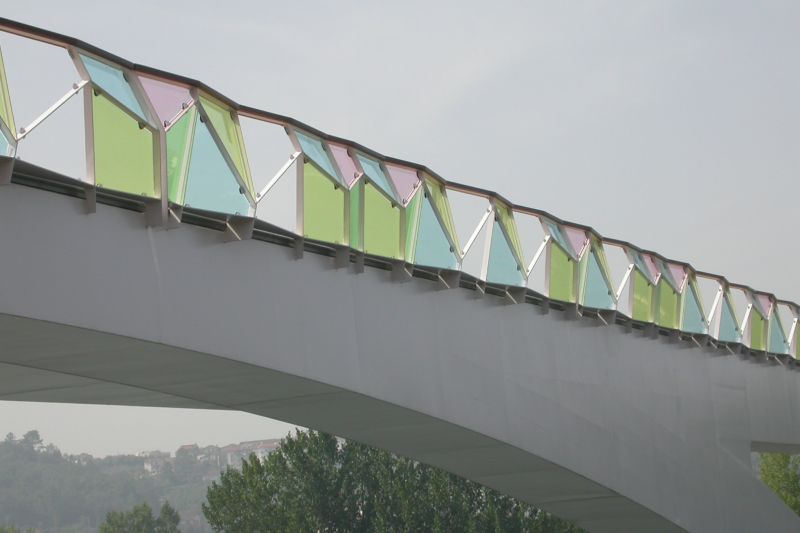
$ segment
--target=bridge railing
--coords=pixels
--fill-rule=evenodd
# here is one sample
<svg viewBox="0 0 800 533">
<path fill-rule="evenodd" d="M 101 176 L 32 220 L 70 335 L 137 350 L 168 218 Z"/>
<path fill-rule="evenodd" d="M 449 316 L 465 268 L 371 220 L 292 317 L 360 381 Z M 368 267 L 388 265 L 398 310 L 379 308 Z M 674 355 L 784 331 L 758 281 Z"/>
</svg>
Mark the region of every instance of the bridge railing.
<svg viewBox="0 0 800 533">
<path fill-rule="evenodd" d="M 0 19 L 0 154 L 50 168 L 46 152 L 25 149 L 40 130 L 47 129 L 68 102 L 80 101 L 82 110 L 73 131 L 83 130 L 83 169 L 65 171 L 67 176 L 85 187 L 88 202 L 100 196 L 134 199 L 163 224 L 179 223 L 188 212 L 222 220 L 236 235 L 241 221 L 264 221 L 306 241 L 361 260 L 365 258 L 409 271 L 425 271 L 450 284 L 455 278 L 481 291 L 499 292 L 518 302 L 530 300 L 626 323 L 734 349 L 744 348 L 782 358 L 798 358 L 798 305 L 764 293 L 625 242 L 604 237 L 590 227 L 564 221 L 544 211 L 514 204 L 497 193 L 448 181 L 426 167 L 380 154 L 359 144 L 324 133 L 291 118 L 239 105 L 200 82 L 132 63 L 77 40 L 10 21 Z M 25 127 L 17 128 L 13 103 L 35 87 L 17 83 L 2 58 L 35 70 L 26 54 L 11 58 L 20 39 L 60 51 L 73 68 L 74 80 L 64 87 L 51 87 L 59 97 L 45 103 Z"/>
</svg>

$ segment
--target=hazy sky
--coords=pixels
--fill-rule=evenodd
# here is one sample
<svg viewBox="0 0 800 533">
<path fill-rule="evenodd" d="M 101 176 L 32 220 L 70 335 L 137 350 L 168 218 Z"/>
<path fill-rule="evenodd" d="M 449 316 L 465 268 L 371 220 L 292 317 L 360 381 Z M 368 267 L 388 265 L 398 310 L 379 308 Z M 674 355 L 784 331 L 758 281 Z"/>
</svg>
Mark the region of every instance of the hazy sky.
<svg viewBox="0 0 800 533">
<path fill-rule="evenodd" d="M 795 265 L 798 260 L 797 206 L 800 201 L 800 69 L 800 2 L 679 1 L 495 2 L 387 2 L 166 2 L 147 0 L 132 2 L 12 2 L 3 6 L 3 16 L 71 35 L 137 62 L 198 78 L 239 102 L 288 115 L 395 156 L 423 163 L 447 178 L 495 190 L 516 201 L 595 227 L 601 234 L 621 238 L 791 300 L 800 301 Z M 0 432 L 35 428 L 66 450 L 100 453 L 174 447 L 185 442 L 217 442 L 284 435 L 288 426 L 243 414 L 169 410 L 0 403 Z"/>
</svg>

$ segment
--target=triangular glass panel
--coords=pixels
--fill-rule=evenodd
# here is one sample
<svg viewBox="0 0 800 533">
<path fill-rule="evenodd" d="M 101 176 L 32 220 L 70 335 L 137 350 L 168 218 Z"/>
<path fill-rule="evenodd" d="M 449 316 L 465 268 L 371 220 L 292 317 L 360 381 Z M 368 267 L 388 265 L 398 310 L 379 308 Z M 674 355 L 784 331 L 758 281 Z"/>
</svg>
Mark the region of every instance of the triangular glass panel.
<svg viewBox="0 0 800 533">
<path fill-rule="evenodd" d="M 2 47 L 5 72 L 10 99 L 13 103 L 15 134 L 21 128 L 29 125 L 55 102 L 66 94 L 81 77 L 65 48 L 0 31 L 0 46 Z M 65 132 L 64 135 L 75 135 L 74 131 Z M 5 123 L 11 128 L 11 124 Z"/>
<path fill-rule="evenodd" d="M 91 78 L 92 82 L 143 120 L 147 121 L 147 115 L 144 111 L 128 81 L 124 72 L 119 68 L 84 54 L 80 53 L 79 55 Z"/>
<path fill-rule="evenodd" d="M 428 178 L 425 181 L 425 189 L 428 193 L 428 196 L 449 238 L 455 249 L 460 249 L 460 245 L 454 223 L 449 203 L 444 186 L 434 179 Z"/>
<path fill-rule="evenodd" d="M 406 209 L 406 238 L 405 261 L 415 263 L 415 254 L 417 241 L 417 237 L 419 230 L 421 199 L 425 194 L 414 194 Z"/>
<path fill-rule="evenodd" d="M 0 130 L 0 155 L 8 157 L 13 157 L 15 150 L 15 146 L 7 137 L 6 133 L 2 130 Z"/>
<path fill-rule="evenodd" d="M 385 165 L 387 170 L 401 201 L 404 205 L 408 203 L 413 193 L 420 184 L 420 180 L 416 170 L 389 163 Z"/>
<path fill-rule="evenodd" d="M 576 299 L 575 292 L 575 263 L 571 256 L 561 248 L 550 241 L 549 246 L 549 286 L 548 295 L 551 299 L 563 302 L 574 303 Z"/>
<path fill-rule="evenodd" d="M 161 193 L 159 175 L 156 174 L 155 134 L 148 127 L 140 128 L 139 122 L 101 93 L 92 95 L 92 121 L 94 132 L 94 169 L 96 186 L 103 188 L 151 198 L 159 198 Z"/>
<path fill-rule="evenodd" d="M 422 202 L 414 261 L 417 265 L 448 269 L 456 269 L 458 261 L 453 249 L 440 223 L 428 198 L 422 197 Z"/>
<path fill-rule="evenodd" d="M 396 201 L 397 198 L 388 179 L 381 168 L 380 163 L 368 157 L 361 154 L 357 154 L 357 157 L 362 168 L 368 179 L 373 183 L 389 197 Z"/>
<path fill-rule="evenodd" d="M 241 130 L 238 121 L 232 111 L 208 97 L 200 96 L 200 102 L 211 123 L 211 126 L 220 139 L 236 170 L 253 198 L 255 198 L 254 186 L 252 180 Z"/>
<path fill-rule="evenodd" d="M 487 276 L 487 281 L 489 282 L 513 286 L 525 286 L 525 277 L 513 253 L 499 222 L 495 221 L 492 228 L 492 235 Z"/>
<path fill-rule="evenodd" d="M 6 76 L 2 52 L 0 47 L 0 118 L 12 133 L 16 134 L 16 128 L 12 106 L 11 98 Z"/>
<path fill-rule="evenodd" d="M 346 147 L 338 144 L 329 143 L 329 147 L 340 170 L 343 178 L 347 186 L 351 187 L 356 180 L 359 174 L 359 172 L 353 160 L 350 156 Z"/>
<path fill-rule="evenodd" d="M 686 270 L 684 266 L 679 264 L 671 263 L 666 263 L 666 269 L 662 269 L 666 272 L 668 271 L 675 287 L 679 291 L 681 291 L 683 287 L 683 284 L 687 276 Z"/>
<path fill-rule="evenodd" d="M 85 126 L 85 121 L 83 105 L 84 95 L 79 93 L 70 99 L 40 124 L 18 143 L 17 154 L 19 158 L 33 164 L 74 179 L 83 181 L 87 181 Z M 86 86 L 82 91 L 91 90 Z"/>
<path fill-rule="evenodd" d="M 294 131 L 303 153 L 307 157 L 317 165 L 323 172 L 327 173 L 329 177 L 337 182 L 342 183 L 342 179 L 339 175 L 333 163 L 327 153 L 321 140 L 303 132 L 301 130 L 295 129 Z"/>
<path fill-rule="evenodd" d="M 769 350 L 771 353 L 782 354 L 788 353 L 789 348 L 781 322 L 778 320 L 777 313 L 772 313 L 770 321 L 770 339 Z"/>
<path fill-rule="evenodd" d="M 239 119 L 242 136 L 248 157 L 253 183 L 256 193 L 256 200 L 260 202 L 258 195 L 289 162 L 295 150 L 284 126 L 262 120 L 241 116 Z M 284 175 L 280 180 L 285 179 L 289 176 Z M 290 178 L 294 181 L 294 175 Z"/>
<path fill-rule="evenodd" d="M 634 263 L 638 270 L 652 283 L 654 282 L 655 274 L 650 268 L 647 261 L 645 260 L 645 256 L 635 250 L 630 250 L 630 252 L 633 257 Z"/>
<path fill-rule="evenodd" d="M 298 159 L 296 159 L 265 196 L 260 199 L 255 213 L 258 219 L 287 230 L 292 233 L 297 233 L 297 185 Z"/>
<path fill-rule="evenodd" d="M 567 226 L 562 226 L 563 229 L 571 245 L 575 258 L 580 258 L 582 252 L 588 241 L 585 230 Z"/>
<path fill-rule="evenodd" d="M 313 239 L 336 244 L 345 244 L 344 189 L 339 183 L 333 181 L 310 163 L 305 163 L 304 168 L 304 203 L 303 207 L 304 221 L 304 236 Z"/>
<path fill-rule="evenodd" d="M 139 75 L 140 82 L 146 93 L 151 104 L 155 110 L 160 121 L 164 124 L 170 122 L 186 107 L 192 103 L 192 98 L 189 89 L 183 86 L 174 84 L 161 80 Z"/>
<path fill-rule="evenodd" d="M 197 117 L 197 110 L 193 106 L 175 122 L 171 125 L 166 134 L 167 156 L 168 194 L 169 201 L 178 204 L 183 204 L 185 200 L 186 182 L 189 167 L 191 150 Z"/>
<path fill-rule="evenodd" d="M 512 210 L 506 205 L 497 201 L 495 204 L 495 210 L 504 229 L 507 237 L 512 248 L 512 251 L 520 264 L 524 264 L 525 260 L 524 252 L 517 228 L 514 216 Z"/>
<path fill-rule="evenodd" d="M 595 249 L 590 248 L 588 253 L 584 255 L 583 261 L 586 265 L 585 280 L 583 284 L 583 305 L 587 307 L 599 309 L 614 309 L 614 300 L 611 288 L 609 287 L 603 274 L 601 265 L 597 258 Z"/>
<path fill-rule="evenodd" d="M 643 254 L 644 261 L 648 266 L 651 273 L 651 280 L 654 284 L 658 282 L 660 277 L 660 270 L 654 256 L 650 254 Z"/>
<path fill-rule="evenodd" d="M 725 342 L 740 342 L 741 336 L 736 318 L 730 303 L 727 298 L 725 298 L 722 305 L 718 340 Z"/>
<path fill-rule="evenodd" d="M 554 240 L 565 252 L 574 257 L 575 253 L 569 241 L 559 225 L 550 221 L 545 222 L 552 240 Z"/>
<path fill-rule="evenodd" d="M 195 130 L 186 190 L 185 205 L 196 209 L 247 216 L 250 210 L 250 205 L 234 174 L 231 170 L 213 138 L 206 124 L 200 120 L 196 120 Z"/>
<path fill-rule="evenodd" d="M 696 292 L 696 287 L 691 283 L 687 287 L 684 294 L 683 323 L 681 329 L 686 332 L 702 334 L 707 333 L 703 310 L 699 302 Z"/>
<path fill-rule="evenodd" d="M 756 308 L 763 317 L 769 317 L 771 312 L 772 303 L 770 298 L 767 294 L 755 293 L 754 296 L 754 303 L 756 304 Z"/>
</svg>

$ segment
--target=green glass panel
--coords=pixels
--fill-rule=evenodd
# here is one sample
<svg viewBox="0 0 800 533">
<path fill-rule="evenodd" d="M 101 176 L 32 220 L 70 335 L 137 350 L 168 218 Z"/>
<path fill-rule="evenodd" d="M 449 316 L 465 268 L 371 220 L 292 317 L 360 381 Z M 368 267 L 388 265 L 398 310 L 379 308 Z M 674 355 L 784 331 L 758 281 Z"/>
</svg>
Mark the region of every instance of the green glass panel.
<svg viewBox="0 0 800 533">
<path fill-rule="evenodd" d="M 774 309 L 770 321 L 770 338 L 769 351 L 773 353 L 782 354 L 788 353 L 788 346 L 784 332 L 781 324 L 777 317 L 777 313 Z"/>
<path fill-rule="evenodd" d="M 593 247 L 590 253 L 585 254 L 581 262 L 586 272 L 581 275 L 584 280 L 583 285 L 583 306 L 599 309 L 614 309 L 614 301 L 611 290 L 608 286 L 605 277 L 603 276 L 601 264 L 597 257 L 597 252 Z"/>
<path fill-rule="evenodd" d="M 183 204 L 185 195 L 185 180 L 189 165 L 191 149 L 197 113 L 196 108 L 191 108 L 178 121 L 173 124 L 166 134 L 167 156 L 168 194 L 169 200 L 174 203 Z"/>
<path fill-rule="evenodd" d="M 239 175 L 244 181 L 249 192 L 254 196 L 254 189 L 248 163 L 241 131 L 239 125 L 233 118 L 229 110 L 208 98 L 201 96 L 202 106 L 209 118 L 214 130 L 220 138 Z"/>
<path fill-rule="evenodd" d="M 425 183 L 431 201 L 442 222 L 451 242 L 455 245 L 456 249 L 460 250 L 460 246 L 456 229 L 454 224 L 449 202 L 446 196 L 444 188 L 438 181 L 426 177 Z"/>
<path fill-rule="evenodd" d="M 231 214 L 248 215 L 250 206 L 249 202 L 242 192 L 239 184 L 231 169 L 213 138 L 206 124 L 200 120 L 196 120 L 193 142 L 185 195 L 185 205 L 193 208 Z"/>
<path fill-rule="evenodd" d="M 327 173 L 330 178 L 340 182 L 332 162 L 324 148 L 322 142 L 318 139 L 305 134 L 301 131 L 295 129 L 295 133 L 305 156 L 314 161 L 323 171 Z"/>
<path fill-rule="evenodd" d="M 2 50 L 0 50 L 0 117 L 9 129 L 12 132 L 16 132 L 16 128 L 11 103 L 11 99 L 6 77 L 4 63 L 2 54 Z"/>
<path fill-rule="evenodd" d="M 364 185 L 362 180 L 354 185 L 350 191 L 350 247 L 359 250 L 363 250 L 361 239 L 361 222 L 362 218 L 361 207 L 361 200 Z"/>
<path fill-rule="evenodd" d="M 375 187 L 370 183 L 364 186 L 364 244 L 365 252 L 370 254 L 397 259 L 400 258 L 399 248 L 400 234 L 400 211 L 398 207 L 393 207 L 390 201 Z"/>
<path fill-rule="evenodd" d="M 633 319 L 645 322 L 653 322 L 652 309 L 653 287 L 643 273 L 636 269 L 633 272 Z"/>
<path fill-rule="evenodd" d="M 699 301 L 697 288 L 694 283 L 690 283 L 686 288 L 684 294 L 683 323 L 681 329 L 686 332 L 702 334 L 707 332 L 703 311 Z"/>
<path fill-rule="evenodd" d="M 658 325 L 666 328 L 675 329 L 679 328 L 679 296 L 665 279 L 658 283 L 658 306 L 657 310 L 658 314 L 656 321 Z"/>
<path fill-rule="evenodd" d="M 750 317 L 751 337 L 750 348 L 755 350 L 766 351 L 767 347 L 766 342 L 766 332 L 767 322 L 755 309 L 751 309 Z"/>
<path fill-rule="evenodd" d="M 415 262 L 415 252 L 418 230 L 419 232 L 419 216 L 421 203 L 420 199 L 424 194 L 417 192 L 409 202 L 406 208 L 407 225 L 406 236 L 406 241 L 405 260 L 412 263 Z"/>
<path fill-rule="evenodd" d="M 422 198 L 422 203 L 414 262 L 419 265 L 440 268 L 455 269 L 457 265 L 457 259 L 428 198 Z"/>
<path fill-rule="evenodd" d="M 95 96 L 93 92 L 94 161 L 95 180 L 97 185 L 108 189 L 155 198 L 160 196 L 160 187 L 155 173 L 154 134 L 148 128 L 139 128 L 139 122 L 119 108 L 102 94 Z"/>
<path fill-rule="evenodd" d="M 335 186 L 331 180 L 310 163 L 305 163 L 304 168 L 303 199 L 304 235 L 309 238 L 336 244 L 341 244 L 345 242 L 344 235 L 345 228 L 344 217 L 344 192 L 340 186 Z"/>
<path fill-rule="evenodd" d="M 515 255 L 520 263 L 524 264 L 524 259 L 523 250 L 520 238 L 518 234 L 517 227 L 511 209 L 503 204 L 497 203 L 495 209 L 505 230 Z"/>
<path fill-rule="evenodd" d="M 719 340 L 726 342 L 740 342 L 741 339 L 734 313 L 726 297 L 722 307 L 719 332 Z"/>
<path fill-rule="evenodd" d="M 574 286 L 574 273 L 575 263 L 569 255 L 558 246 L 550 245 L 550 252 L 549 298 L 556 300 L 573 303 L 575 302 Z"/>
<path fill-rule="evenodd" d="M 523 273 L 520 268 L 500 225 L 499 221 L 495 221 L 492 230 L 491 244 L 487 276 L 487 281 L 500 284 L 514 286 L 525 286 L 525 279 Z"/>
<path fill-rule="evenodd" d="M 393 189 L 378 162 L 361 154 L 357 154 L 357 157 L 361 165 L 364 172 L 371 182 L 384 191 L 389 198 L 397 199 Z"/>
</svg>

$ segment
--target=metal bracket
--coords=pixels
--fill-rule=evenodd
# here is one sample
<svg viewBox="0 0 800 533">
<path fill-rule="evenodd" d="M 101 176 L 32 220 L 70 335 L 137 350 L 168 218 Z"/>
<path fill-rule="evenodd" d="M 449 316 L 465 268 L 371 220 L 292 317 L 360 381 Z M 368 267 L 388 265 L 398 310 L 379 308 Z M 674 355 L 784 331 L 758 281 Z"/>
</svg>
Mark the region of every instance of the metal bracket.
<svg viewBox="0 0 800 533">
<path fill-rule="evenodd" d="M 391 278 L 393 282 L 406 282 L 412 280 L 412 273 L 413 265 L 410 264 L 403 261 L 393 261 L 392 264 L 391 274 Z"/>
<path fill-rule="evenodd" d="M 182 220 L 183 210 L 183 206 L 179 205 L 170 205 L 168 208 L 168 214 L 167 219 L 165 225 L 166 229 L 176 229 L 181 224 Z"/>
<path fill-rule="evenodd" d="M 461 278 L 461 272 L 453 270 L 440 270 L 437 275 L 439 282 L 447 288 L 450 289 L 459 287 Z"/>
<path fill-rule="evenodd" d="M 7 185 L 11 183 L 11 177 L 12 177 L 15 160 L 15 158 L 4 156 L 0 156 L 0 185 Z"/>
<path fill-rule="evenodd" d="M 255 220 L 251 217 L 233 216 L 226 221 L 226 228 L 222 238 L 226 242 L 233 242 L 252 239 Z"/>
<path fill-rule="evenodd" d="M 294 257 L 298 260 L 303 258 L 304 254 L 304 247 L 305 239 L 299 236 L 295 238 L 293 245 L 294 251 Z"/>
<path fill-rule="evenodd" d="M 84 205 L 86 214 L 91 214 L 96 213 L 96 207 L 97 203 L 96 196 L 96 186 L 89 184 L 85 184 L 84 187 L 85 194 Z"/>
<path fill-rule="evenodd" d="M 350 248 L 347 246 L 335 246 L 334 259 L 335 268 L 339 269 L 346 268 L 350 263 Z"/>
<path fill-rule="evenodd" d="M 550 312 L 550 302 L 549 298 L 545 297 L 540 301 L 539 308 L 540 314 L 544 315 L 548 315 Z"/>
<path fill-rule="evenodd" d="M 505 293 L 507 298 L 511 303 L 516 304 L 520 304 L 525 303 L 525 298 L 527 291 L 526 287 L 508 287 Z"/>
<path fill-rule="evenodd" d="M 150 198 L 144 200 L 145 208 L 144 214 L 146 226 L 151 227 L 160 226 L 164 224 L 164 221 L 162 207 L 162 201 L 159 199 L 148 199 Z"/>
</svg>

